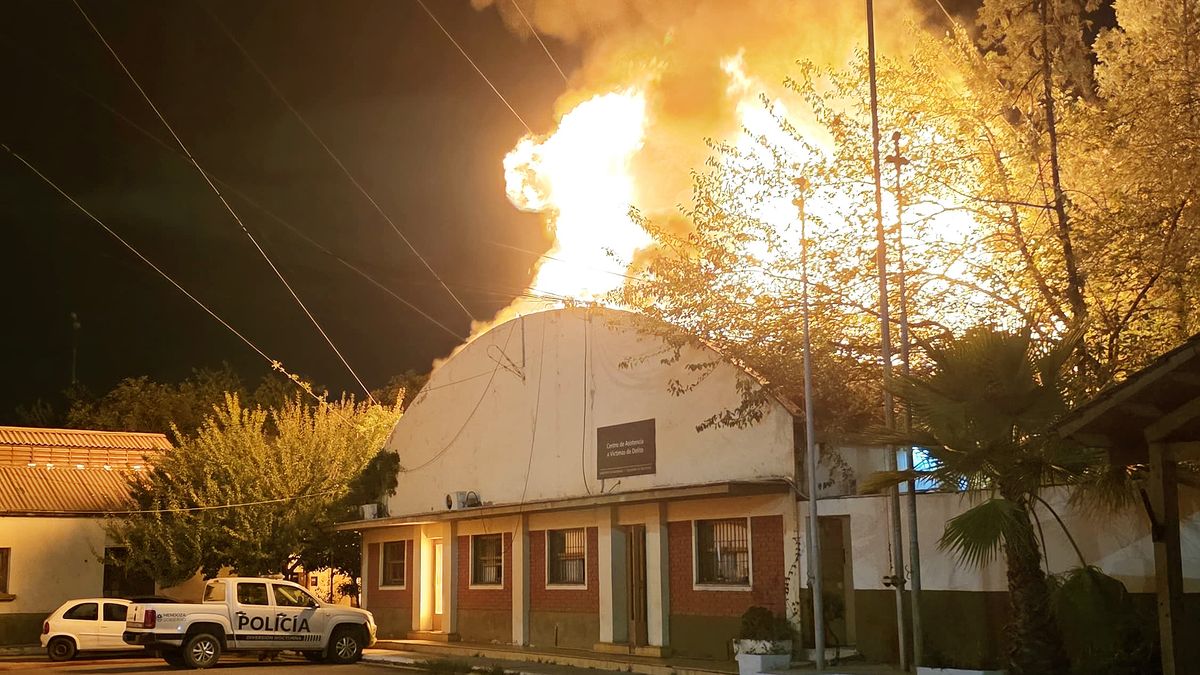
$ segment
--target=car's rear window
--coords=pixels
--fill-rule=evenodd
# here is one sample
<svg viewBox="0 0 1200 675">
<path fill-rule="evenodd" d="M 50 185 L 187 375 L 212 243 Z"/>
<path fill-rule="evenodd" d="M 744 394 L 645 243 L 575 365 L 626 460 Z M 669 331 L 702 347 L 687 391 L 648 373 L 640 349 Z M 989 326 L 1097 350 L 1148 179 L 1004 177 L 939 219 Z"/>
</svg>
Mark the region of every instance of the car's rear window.
<svg viewBox="0 0 1200 675">
<path fill-rule="evenodd" d="M 109 603 L 105 602 L 103 612 L 104 621 L 114 621 L 125 622 L 127 617 L 128 606 L 120 603 Z"/>
<path fill-rule="evenodd" d="M 62 614 L 64 619 L 95 621 L 98 617 L 98 603 L 91 602 L 89 603 L 83 603 L 75 605 Z"/>
<path fill-rule="evenodd" d="M 224 602 L 226 598 L 226 587 L 224 582 L 220 581 L 212 581 L 206 586 L 203 601 L 206 602 Z"/>
</svg>

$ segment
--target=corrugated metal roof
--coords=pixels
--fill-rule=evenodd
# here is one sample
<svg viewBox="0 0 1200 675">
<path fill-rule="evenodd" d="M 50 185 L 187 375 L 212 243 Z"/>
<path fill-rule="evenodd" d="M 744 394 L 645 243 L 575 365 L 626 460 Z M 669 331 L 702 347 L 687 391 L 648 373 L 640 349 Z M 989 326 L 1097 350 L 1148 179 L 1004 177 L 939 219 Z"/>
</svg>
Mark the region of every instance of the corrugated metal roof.
<svg viewBox="0 0 1200 675">
<path fill-rule="evenodd" d="M 33 514 L 37 513 L 66 514 L 128 510 L 131 504 L 128 493 L 127 472 L 115 470 L 89 469 L 0 466 L 0 514 Z"/>
<path fill-rule="evenodd" d="M 89 468 L 115 467 L 130 468 L 152 462 L 155 456 L 172 447 L 165 435 L 153 433 L 121 432 L 0 426 L 0 466 L 16 466 L 23 467 L 52 465 L 56 468 L 83 466 Z"/>
</svg>

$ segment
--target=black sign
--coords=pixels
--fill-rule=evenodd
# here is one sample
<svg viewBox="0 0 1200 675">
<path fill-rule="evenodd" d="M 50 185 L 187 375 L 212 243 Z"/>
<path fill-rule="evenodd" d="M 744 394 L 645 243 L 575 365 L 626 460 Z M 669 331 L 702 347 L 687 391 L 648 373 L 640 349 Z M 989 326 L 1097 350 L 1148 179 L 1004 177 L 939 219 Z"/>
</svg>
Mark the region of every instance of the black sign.
<svg viewBox="0 0 1200 675">
<path fill-rule="evenodd" d="M 597 478 L 603 479 L 656 473 L 656 453 L 655 420 L 649 419 L 640 421 L 611 426 L 597 428 Z"/>
</svg>

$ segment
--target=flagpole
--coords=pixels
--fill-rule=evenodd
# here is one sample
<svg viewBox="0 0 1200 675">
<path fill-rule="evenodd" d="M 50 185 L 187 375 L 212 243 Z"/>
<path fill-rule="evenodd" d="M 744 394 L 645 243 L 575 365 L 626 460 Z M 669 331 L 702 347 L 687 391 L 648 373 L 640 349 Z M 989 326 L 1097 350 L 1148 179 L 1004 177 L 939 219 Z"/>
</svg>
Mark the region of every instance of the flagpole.
<svg viewBox="0 0 1200 675">
<path fill-rule="evenodd" d="M 825 668 L 825 625 L 823 611 L 823 587 L 817 501 L 817 464 L 812 387 L 812 355 L 811 348 L 808 261 L 808 247 L 806 227 L 805 199 L 809 183 L 805 178 L 798 178 L 794 180 L 800 195 L 793 201 L 799 210 L 801 229 L 802 301 L 803 379 L 806 450 L 806 467 L 809 502 L 809 516 L 807 526 L 807 549 L 809 564 L 809 585 L 812 597 L 815 665 L 818 670 Z"/>
<path fill-rule="evenodd" d="M 887 268 L 887 246 L 882 214 L 882 197 L 876 61 L 873 10 L 873 0 L 866 0 L 870 98 L 872 138 L 873 173 L 875 192 L 877 250 L 876 263 L 878 272 L 883 388 L 883 409 L 885 426 L 888 431 L 895 430 L 894 405 L 890 387 L 892 363 Z M 891 581 L 895 594 L 899 663 L 901 670 L 908 670 L 908 658 L 906 640 L 906 620 L 903 603 L 903 591 L 905 582 L 899 494 L 897 486 L 888 490 L 888 506 L 890 525 L 890 540 L 892 572 Z M 895 448 L 888 447 L 887 468 L 893 471 L 898 469 Z"/>
</svg>

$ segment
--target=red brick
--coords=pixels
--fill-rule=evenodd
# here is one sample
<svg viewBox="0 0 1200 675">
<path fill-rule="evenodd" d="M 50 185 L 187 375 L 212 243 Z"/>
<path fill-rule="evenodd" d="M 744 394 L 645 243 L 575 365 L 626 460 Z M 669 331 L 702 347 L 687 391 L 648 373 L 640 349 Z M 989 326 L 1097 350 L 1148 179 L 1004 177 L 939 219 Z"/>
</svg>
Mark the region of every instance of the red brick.
<svg viewBox="0 0 1200 675">
<path fill-rule="evenodd" d="M 365 584 L 367 592 L 367 608 L 411 608 L 413 604 L 413 544 L 412 540 L 406 540 L 405 553 L 405 571 L 406 581 L 404 589 L 380 589 L 381 567 L 381 543 L 372 543 L 367 546 L 367 559 Z"/>
<path fill-rule="evenodd" d="M 587 589 L 546 589 L 546 531 L 530 531 L 530 611 L 554 611 L 584 613 L 599 613 L 599 595 L 598 532 L 597 528 L 587 528 Z"/>
<path fill-rule="evenodd" d="M 503 586 L 480 588 L 470 588 L 471 568 L 471 545 L 469 536 L 458 536 L 458 608 L 468 610 L 511 610 L 512 590 L 512 557 L 511 553 L 512 533 L 503 533 Z"/>
<path fill-rule="evenodd" d="M 753 586 L 745 591 L 735 590 L 695 590 L 693 582 L 693 562 L 692 525 L 691 521 L 669 522 L 668 527 L 670 572 L 670 609 L 672 614 L 710 616 L 739 616 L 752 606 L 763 606 L 777 613 L 782 613 L 785 607 L 783 562 L 784 558 L 783 525 L 782 516 L 751 517 Z"/>
</svg>

